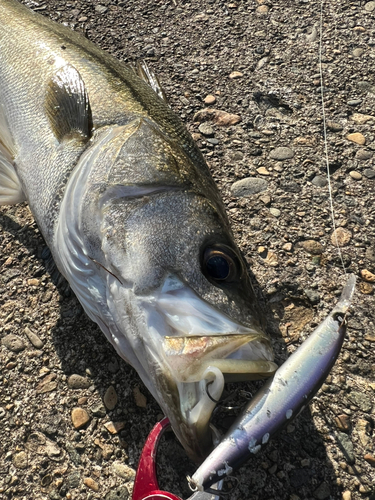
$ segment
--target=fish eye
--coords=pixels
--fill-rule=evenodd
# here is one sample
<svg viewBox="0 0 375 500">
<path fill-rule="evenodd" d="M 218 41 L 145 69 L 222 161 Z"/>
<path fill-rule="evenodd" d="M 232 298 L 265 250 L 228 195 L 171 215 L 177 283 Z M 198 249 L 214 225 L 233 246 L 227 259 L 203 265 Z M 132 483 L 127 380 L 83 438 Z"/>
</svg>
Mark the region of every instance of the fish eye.
<svg viewBox="0 0 375 500">
<path fill-rule="evenodd" d="M 206 247 L 203 253 L 202 268 L 203 274 L 211 281 L 222 283 L 223 282 L 232 282 L 239 276 L 240 264 L 236 255 L 230 248 L 223 245 Z"/>
</svg>

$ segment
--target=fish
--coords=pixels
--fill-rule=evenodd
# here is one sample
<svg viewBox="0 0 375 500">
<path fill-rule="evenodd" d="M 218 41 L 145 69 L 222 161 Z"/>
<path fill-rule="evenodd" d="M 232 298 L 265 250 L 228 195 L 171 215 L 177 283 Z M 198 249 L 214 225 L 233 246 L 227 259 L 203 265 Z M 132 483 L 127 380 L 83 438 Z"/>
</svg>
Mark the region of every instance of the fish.
<svg viewBox="0 0 375 500">
<path fill-rule="evenodd" d="M 120 356 L 133 366 L 170 421 L 175 434 L 191 458 L 199 464 L 213 447 L 210 418 L 227 380 L 249 380 L 269 377 L 277 370 L 271 344 L 267 334 L 245 262 L 235 242 L 221 198 L 202 154 L 185 127 L 165 101 L 156 79 L 149 70 L 136 71 L 100 49 L 83 36 L 34 12 L 15 0 L 0 0 L 0 205 L 10 205 L 26 201 L 61 273 L 67 280 L 89 318 L 97 323 Z"/>
<path fill-rule="evenodd" d="M 217 446 L 195 472 L 193 476 L 188 478 L 188 483 L 192 491 L 211 491 L 211 486 L 221 481 L 240 467 L 243 463 L 261 450 L 273 436 L 300 414 L 320 388 L 331 370 L 340 352 L 346 333 L 346 318 L 355 289 L 356 277 L 352 273 L 348 278 L 338 303 L 327 317 L 299 347 L 278 369 L 274 375 L 262 387 L 254 396 Z"/>
</svg>

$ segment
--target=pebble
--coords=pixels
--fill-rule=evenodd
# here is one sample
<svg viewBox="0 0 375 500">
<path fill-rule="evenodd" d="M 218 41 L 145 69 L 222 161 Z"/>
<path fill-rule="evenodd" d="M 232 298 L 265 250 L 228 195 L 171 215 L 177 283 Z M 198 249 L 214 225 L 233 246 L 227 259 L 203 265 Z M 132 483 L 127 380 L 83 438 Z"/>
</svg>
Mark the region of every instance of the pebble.
<svg viewBox="0 0 375 500">
<path fill-rule="evenodd" d="M 375 283 L 375 274 L 374 274 L 366 269 L 364 269 L 360 271 L 360 273 L 361 277 L 366 281 L 370 283 Z"/>
<path fill-rule="evenodd" d="M 72 389 L 85 389 L 90 387 L 91 383 L 91 382 L 88 378 L 81 376 L 77 374 L 72 374 L 72 375 L 68 377 L 67 384 L 68 382 L 68 387 Z"/>
<path fill-rule="evenodd" d="M 211 108 L 206 108 L 199 111 L 194 115 L 193 121 L 198 122 L 212 121 L 220 126 L 226 126 L 235 125 L 241 121 L 241 117 L 239 115 L 228 113 L 224 111 Z"/>
<path fill-rule="evenodd" d="M 30 278 L 32 279 L 28 279 L 27 282 L 29 286 L 37 286 L 35 287 L 39 286 L 40 281 L 39 280 L 35 278 Z"/>
<path fill-rule="evenodd" d="M 355 461 L 354 449 L 353 444 L 348 435 L 344 433 L 340 432 L 338 432 L 336 437 L 338 442 L 338 447 L 342 449 L 342 450 L 346 456 L 346 459 L 349 464 L 353 464 Z"/>
<path fill-rule="evenodd" d="M 234 71 L 230 73 L 229 78 L 233 79 L 237 79 L 242 77 L 243 75 L 243 73 L 238 71 Z"/>
<path fill-rule="evenodd" d="M 346 138 L 348 140 L 355 143 L 360 145 L 364 145 L 366 142 L 366 140 L 362 133 L 356 132 L 357 133 L 352 133 L 347 135 Z"/>
<path fill-rule="evenodd" d="M 105 406 L 108 410 L 113 410 L 117 404 L 118 400 L 117 394 L 114 387 L 111 385 L 106 391 L 104 395 L 103 401 Z"/>
<path fill-rule="evenodd" d="M 266 264 L 272 267 L 276 267 L 279 265 L 278 261 L 277 256 L 274 252 L 270 251 L 268 251 L 267 255 L 264 261 Z"/>
<path fill-rule="evenodd" d="M 356 171 L 350 171 L 349 175 L 351 175 L 349 176 L 355 180 L 361 180 L 362 178 L 362 177 L 361 173 L 360 173 Z"/>
<path fill-rule="evenodd" d="M 87 487 L 96 492 L 100 491 L 99 490 L 99 484 L 91 478 L 89 477 L 88 477 L 84 479 L 84 483 Z"/>
<path fill-rule="evenodd" d="M 103 14 L 109 9 L 103 5 L 98 4 L 98 5 L 95 6 L 95 11 L 99 13 L 99 14 Z"/>
<path fill-rule="evenodd" d="M 76 488 L 79 486 L 80 480 L 80 474 L 77 472 L 73 472 L 67 476 L 67 483 L 70 489 Z"/>
<path fill-rule="evenodd" d="M 78 21 L 79 22 L 86 22 L 88 18 L 85 16 L 83 16 L 79 18 Z"/>
<path fill-rule="evenodd" d="M 322 482 L 314 492 L 314 497 L 318 500 L 323 500 L 329 497 L 330 495 L 330 490 L 329 486 L 327 482 Z"/>
<path fill-rule="evenodd" d="M 361 443 L 364 448 L 368 448 L 367 447 L 370 441 L 370 425 L 368 421 L 360 418 L 357 422 L 355 428 L 358 434 L 359 439 Z"/>
<path fill-rule="evenodd" d="M 368 396 L 364 393 L 357 391 L 351 391 L 347 396 L 350 401 L 357 406 L 364 412 L 367 413 L 371 412 L 372 406 L 372 402 L 369 396 Z"/>
<path fill-rule="evenodd" d="M 356 106 L 361 104 L 362 102 L 362 100 L 360 99 L 352 99 L 354 100 L 350 100 L 346 103 L 350 106 Z"/>
<path fill-rule="evenodd" d="M 214 131 L 212 127 L 209 124 L 205 123 L 201 123 L 199 126 L 199 130 L 204 136 L 208 136 L 209 137 L 214 135 Z"/>
<path fill-rule="evenodd" d="M 261 5 L 257 7 L 256 12 L 258 14 L 262 16 L 263 16 L 267 15 L 269 11 L 269 7 L 266 5 Z"/>
<path fill-rule="evenodd" d="M 372 294 L 374 290 L 373 286 L 369 283 L 365 282 L 361 282 L 360 284 L 359 282 L 359 289 L 361 293 L 366 295 L 370 295 Z"/>
<path fill-rule="evenodd" d="M 88 415 L 87 411 L 81 408 L 74 408 L 72 411 L 71 416 L 73 425 L 76 429 L 80 429 L 84 427 L 90 420 L 90 416 Z"/>
<path fill-rule="evenodd" d="M 143 408 L 146 408 L 147 406 L 147 398 L 141 392 L 138 385 L 133 390 L 134 399 L 135 399 L 136 406 Z"/>
<path fill-rule="evenodd" d="M 27 336 L 32 345 L 37 349 L 41 349 L 43 346 L 44 345 L 42 340 L 38 337 L 38 335 L 34 333 L 27 327 L 25 327 L 25 333 Z"/>
<path fill-rule="evenodd" d="M 216 100 L 215 96 L 211 95 L 207 95 L 204 99 L 205 104 L 206 104 L 210 105 L 215 103 L 216 101 Z"/>
<path fill-rule="evenodd" d="M 270 158 L 273 159 L 281 161 L 288 159 L 290 159 L 294 157 L 294 151 L 288 147 L 277 147 L 270 152 Z"/>
<path fill-rule="evenodd" d="M 103 418 L 106 414 L 106 410 L 102 403 L 101 402 L 96 404 L 95 404 L 90 407 L 90 410 L 95 417 Z"/>
<path fill-rule="evenodd" d="M 375 456 L 372 455 L 368 453 L 364 455 L 364 459 L 371 465 L 374 467 L 375 467 Z"/>
<path fill-rule="evenodd" d="M 367 2 L 364 7 L 364 10 L 368 12 L 373 12 L 375 9 L 375 1 L 369 1 L 371 2 Z"/>
<path fill-rule="evenodd" d="M 347 432 L 350 430 L 350 418 L 349 416 L 345 414 L 342 414 L 334 418 L 337 427 L 340 431 Z"/>
<path fill-rule="evenodd" d="M 282 246 L 282 249 L 288 252 L 292 251 L 293 246 L 292 243 L 288 242 L 286 243 Z"/>
<path fill-rule="evenodd" d="M 121 486 L 107 493 L 106 497 L 105 495 L 105 500 L 128 500 L 129 498 L 129 492 L 126 486 Z"/>
<path fill-rule="evenodd" d="M 211 144 L 215 145 L 219 144 L 219 140 L 215 138 L 211 138 L 207 139 L 207 142 Z"/>
<path fill-rule="evenodd" d="M 324 249 L 322 245 L 318 242 L 314 240 L 307 240 L 301 243 L 301 244 L 305 251 L 312 255 L 319 255 L 323 253 Z"/>
<path fill-rule="evenodd" d="M 366 250 L 366 254 L 365 252 L 366 259 L 370 260 L 371 262 L 375 262 L 375 252 L 374 248 L 370 247 L 369 246 Z"/>
<path fill-rule="evenodd" d="M 51 392 L 56 389 L 57 385 L 57 383 L 55 380 L 57 376 L 55 373 L 51 373 L 45 377 L 38 385 L 36 388 L 36 393 L 39 394 L 44 394 L 48 392 Z"/>
<path fill-rule="evenodd" d="M 112 434 L 116 434 L 125 428 L 126 423 L 122 421 L 120 422 L 114 422 L 110 421 L 106 423 L 105 422 L 104 427 Z"/>
<path fill-rule="evenodd" d="M 19 337 L 13 334 L 9 334 L 7 335 L 1 339 L 1 344 L 3 345 L 11 351 L 16 353 L 21 351 L 25 349 L 26 345 L 22 338 Z"/>
<path fill-rule="evenodd" d="M 271 202 L 271 197 L 269 195 L 265 194 L 259 196 L 259 200 L 263 202 L 266 206 L 270 204 Z"/>
<path fill-rule="evenodd" d="M 372 179 L 375 178 L 375 170 L 368 168 L 369 169 L 365 169 L 363 173 L 365 177 L 370 178 L 368 179 Z"/>
<path fill-rule="evenodd" d="M 343 126 L 340 123 L 328 120 L 327 122 L 327 126 L 331 131 L 335 132 L 339 132 L 343 130 Z"/>
<path fill-rule="evenodd" d="M 373 116 L 360 113 L 353 113 L 350 118 L 353 121 L 357 124 L 364 124 L 368 121 L 375 118 Z"/>
<path fill-rule="evenodd" d="M 354 57 L 361 57 L 363 55 L 364 51 L 365 50 L 361 48 L 357 48 L 353 50 L 352 53 Z"/>
<path fill-rule="evenodd" d="M 271 214 L 275 217 L 280 217 L 281 213 L 281 211 L 279 209 L 271 207 L 269 210 Z"/>
<path fill-rule="evenodd" d="M 136 473 L 135 470 L 125 464 L 121 462 L 116 461 L 112 464 L 112 468 L 117 475 L 127 481 L 130 481 L 134 479 Z"/>
<path fill-rule="evenodd" d="M 16 467 L 18 469 L 23 469 L 27 468 L 28 464 L 28 457 L 26 452 L 22 451 L 13 456 L 12 460 L 14 467 Z"/>
<path fill-rule="evenodd" d="M 316 290 L 310 289 L 305 289 L 304 292 L 308 299 L 309 299 L 310 303 L 314 305 L 319 303 L 320 301 L 320 295 Z"/>
<path fill-rule="evenodd" d="M 352 491 L 347 490 L 346 491 L 342 493 L 342 500 L 351 500 L 352 497 L 351 492 Z"/>
<path fill-rule="evenodd" d="M 270 174 L 270 172 L 264 167 L 259 167 L 257 170 L 257 171 L 260 175 L 269 176 Z"/>
<path fill-rule="evenodd" d="M 326 176 L 321 175 L 316 175 L 312 181 L 312 184 L 317 187 L 324 187 L 327 185 L 328 181 L 326 177 Z"/>
<path fill-rule="evenodd" d="M 251 178 L 246 178 L 236 182 L 232 185 L 231 189 L 233 196 L 238 197 L 248 197 L 260 192 L 265 191 L 269 185 L 265 179 L 250 177 Z"/>
<path fill-rule="evenodd" d="M 352 233 L 348 230 L 341 227 L 339 227 L 332 233 L 331 238 L 331 243 L 335 246 L 337 246 L 342 247 L 347 245 L 350 241 L 352 237 Z"/>
<path fill-rule="evenodd" d="M 364 161 L 372 158 L 373 154 L 372 152 L 364 149 L 359 149 L 356 154 L 356 158 L 359 160 Z"/>
</svg>

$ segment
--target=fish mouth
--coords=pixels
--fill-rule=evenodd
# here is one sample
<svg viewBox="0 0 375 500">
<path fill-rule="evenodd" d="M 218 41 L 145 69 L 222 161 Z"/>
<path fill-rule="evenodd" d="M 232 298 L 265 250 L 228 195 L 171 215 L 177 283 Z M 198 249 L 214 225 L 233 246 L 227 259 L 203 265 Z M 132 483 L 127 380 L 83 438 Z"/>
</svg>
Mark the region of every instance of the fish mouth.
<svg viewBox="0 0 375 500">
<path fill-rule="evenodd" d="M 226 381 L 257 379 L 271 376 L 277 369 L 268 337 L 258 328 L 243 325 L 234 321 L 197 296 L 193 290 L 174 275 L 168 275 L 158 293 L 152 299 L 142 300 L 139 305 L 145 312 L 147 336 L 146 348 L 149 365 L 154 367 L 157 390 L 155 396 L 170 421 L 177 436 L 192 459 L 199 463 L 212 448 L 212 437 L 210 427 L 210 417 L 222 393 Z"/>
</svg>

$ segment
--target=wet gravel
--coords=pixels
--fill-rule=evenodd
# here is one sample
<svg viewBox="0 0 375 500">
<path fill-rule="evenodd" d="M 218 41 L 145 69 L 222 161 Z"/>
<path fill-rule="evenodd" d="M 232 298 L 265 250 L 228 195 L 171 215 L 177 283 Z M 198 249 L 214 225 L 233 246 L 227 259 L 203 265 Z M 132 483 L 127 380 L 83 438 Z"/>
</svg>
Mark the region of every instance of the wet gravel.
<svg viewBox="0 0 375 500">
<path fill-rule="evenodd" d="M 126 63 L 145 59 L 160 78 L 173 110 L 180 115 L 205 155 L 226 204 L 236 239 L 249 264 L 279 362 L 283 361 L 327 314 L 339 295 L 346 278 L 335 245 L 340 244 L 346 271 L 358 275 L 357 292 L 342 355 L 311 406 L 229 481 L 230 500 L 267 499 L 375 499 L 374 401 L 375 333 L 374 282 L 375 266 L 374 189 L 375 55 L 375 2 L 333 0 L 324 6 L 322 61 L 324 80 L 322 89 L 318 65 L 320 4 L 303 0 L 224 2 L 220 0 L 122 1 L 25 1 L 30 7 L 79 31 Z M 129 499 L 142 444 L 162 413 L 136 374 L 114 352 L 95 325 L 86 316 L 65 282 L 52 270 L 48 251 L 26 204 L 0 209 L 0 499 Z M 158 458 L 161 487 L 187 498 L 190 494 L 184 477 L 195 470 L 171 434 L 164 437 Z M 336 231 L 334 236 L 325 170 L 321 96 L 322 91 L 328 123 L 327 136 Z M 255 386 L 242 385 L 231 406 L 242 405 Z M 223 429 L 230 424 L 234 412 L 223 408 L 215 418 Z M 207 108 L 229 113 L 203 112 Z M 228 394 L 236 390 L 231 384 Z"/>
</svg>

